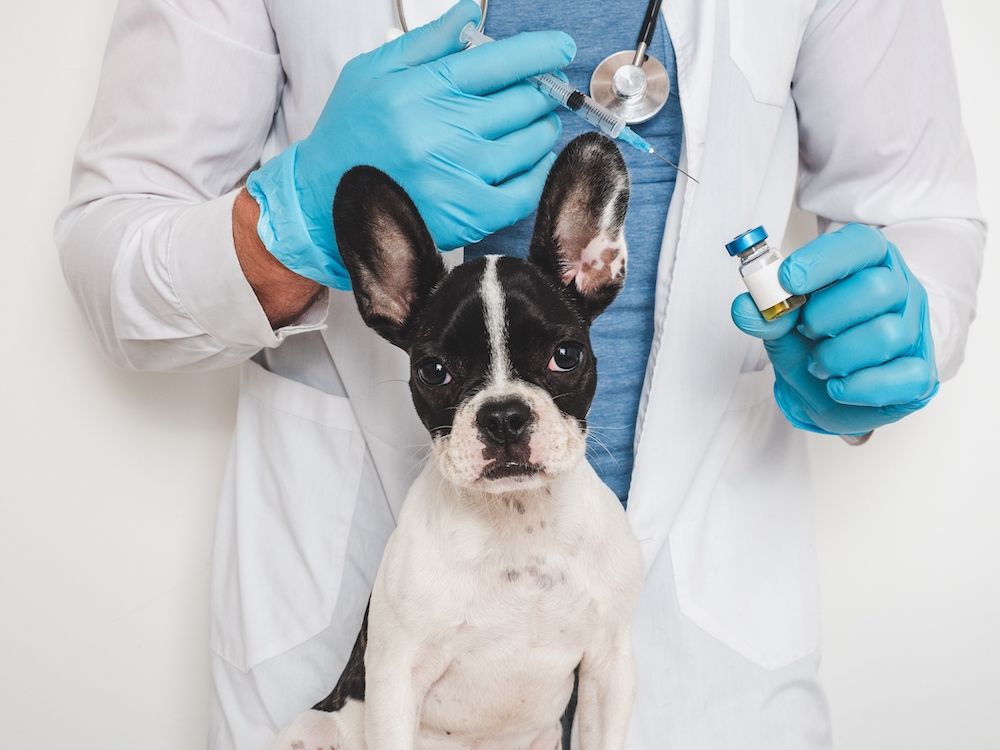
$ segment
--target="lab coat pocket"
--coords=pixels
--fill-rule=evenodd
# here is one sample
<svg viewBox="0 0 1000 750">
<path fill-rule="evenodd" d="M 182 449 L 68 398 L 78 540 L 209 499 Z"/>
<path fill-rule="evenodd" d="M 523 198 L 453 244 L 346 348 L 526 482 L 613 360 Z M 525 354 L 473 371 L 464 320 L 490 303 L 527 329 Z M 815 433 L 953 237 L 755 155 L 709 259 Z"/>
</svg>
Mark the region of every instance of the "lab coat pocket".
<svg viewBox="0 0 1000 750">
<path fill-rule="evenodd" d="M 783 107 L 788 101 L 799 45 L 810 14 L 815 4 L 815 0 L 729 0 L 729 42 L 730 56 L 747 82 L 754 99 L 760 103 Z"/>
<path fill-rule="evenodd" d="M 212 647 L 222 657 L 243 671 L 301 644 L 329 626 L 338 596 L 366 448 L 348 400 L 279 376 L 249 360 L 243 368 L 238 416 L 220 505 L 213 576 Z"/>
<path fill-rule="evenodd" d="M 753 368 L 739 374 L 727 407 L 727 411 L 731 412 L 750 408 L 759 405 L 773 396 L 774 372 L 762 346 L 758 345 L 748 348 L 747 361 Z"/>
<path fill-rule="evenodd" d="M 771 395 L 774 374 L 769 366 L 761 370 L 740 374 L 710 450 L 675 521 L 668 537 L 680 608 L 684 615 L 707 633 L 764 669 L 776 669 L 816 651 L 819 641 L 818 603 L 816 592 L 816 570 L 808 492 L 808 473 L 804 439 L 787 426 Z"/>
</svg>

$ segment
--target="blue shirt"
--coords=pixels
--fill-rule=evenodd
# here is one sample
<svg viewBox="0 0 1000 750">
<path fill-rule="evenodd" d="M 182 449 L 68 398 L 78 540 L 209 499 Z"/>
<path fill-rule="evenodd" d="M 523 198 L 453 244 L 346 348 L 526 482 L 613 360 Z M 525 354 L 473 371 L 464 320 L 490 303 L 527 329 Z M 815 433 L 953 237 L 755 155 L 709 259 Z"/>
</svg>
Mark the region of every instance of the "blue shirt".
<svg viewBox="0 0 1000 750">
<path fill-rule="evenodd" d="M 624 504 L 627 500 L 634 458 L 634 443 L 637 414 L 652 339 L 657 270 L 666 216 L 676 179 L 675 170 L 657 159 L 618 142 L 630 171 L 632 189 L 626 225 L 626 239 L 629 254 L 625 287 L 613 304 L 596 320 L 591 330 L 591 343 L 597 358 L 598 386 L 588 418 L 588 460 Z M 578 49 L 575 60 L 564 71 L 575 88 L 588 93 L 591 74 L 602 58 L 621 50 L 634 49 L 647 0 L 623 0 L 614 3 L 613 14 L 605 0 L 582 0 L 572 3 L 531 0 L 490 0 L 485 32 L 495 38 L 504 38 L 523 30 L 562 29 L 575 39 Z M 680 156 L 682 121 L 673 48 L 661 17 L 649 52 L 662 62 L 670 75 L 671 93 L 666 105 L 652 120 L 632 128 L 675 164 Z M 533 215 L 465 250 L 468 259 L 487 254 L 527 256 L 534 220 Z M 558 151 L 571 139 L 591 128 L 566 110 L 559 110 L 564 128 Z"/>
</svg>

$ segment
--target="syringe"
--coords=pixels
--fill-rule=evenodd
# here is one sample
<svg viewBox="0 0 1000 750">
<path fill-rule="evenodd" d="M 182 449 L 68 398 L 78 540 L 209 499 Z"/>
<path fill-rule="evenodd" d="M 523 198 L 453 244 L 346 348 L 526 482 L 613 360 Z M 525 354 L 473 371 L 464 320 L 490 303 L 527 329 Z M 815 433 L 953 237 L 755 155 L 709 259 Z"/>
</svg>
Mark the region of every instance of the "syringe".
<svg viewBox="0 0 1000 750">
<path fill-rule="evenodd" d="M 598 104 L 589 96 L 573 88 L 570 84 L 551 74 L 544 74 L 526 79 L 542 92 L 555 100 L 609 137 L 620 140 L 637 149 L 655 156 L 697 183 L 698 181 L 671 161 L 660 154 L 645 140 L 628 127 L 625 120 Z M 495 41 L 480 31 L 475 24 L 470 22 L 461 31 L 459 39 L 469 47 Z"/>
</svg>

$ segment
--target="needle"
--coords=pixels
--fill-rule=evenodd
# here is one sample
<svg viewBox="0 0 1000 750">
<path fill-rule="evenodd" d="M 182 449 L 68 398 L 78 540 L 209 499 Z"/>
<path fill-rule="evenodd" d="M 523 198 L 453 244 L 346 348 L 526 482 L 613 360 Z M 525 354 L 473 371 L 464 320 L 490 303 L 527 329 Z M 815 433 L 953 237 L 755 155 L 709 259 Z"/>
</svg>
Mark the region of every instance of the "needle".
<svg viewBox="0 0 1000 750">
<path fill-rule="evenodd" d="M 652 148 L 651 146 L 647 152 L 655 156 L 678 171 L 686 176 L 697 184 L 701 184 L 698 180 L 665 157 L 657 152 Z"/>
<path fill-rule="evenodd" d="M 699 185 L 700 182 L 673 162 L 655 151 L 653 146 L 627 126 L 617 132 L 616 137 L 636 149 L 655 156 Z"/>
</svg>

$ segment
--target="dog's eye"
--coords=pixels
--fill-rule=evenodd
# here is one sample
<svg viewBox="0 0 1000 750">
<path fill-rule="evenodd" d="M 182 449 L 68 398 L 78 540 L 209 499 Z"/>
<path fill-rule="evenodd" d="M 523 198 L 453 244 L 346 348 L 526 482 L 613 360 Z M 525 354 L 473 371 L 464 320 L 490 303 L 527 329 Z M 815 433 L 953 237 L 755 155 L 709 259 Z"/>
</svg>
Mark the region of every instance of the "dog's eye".
<svg viewBox="0 0 1000 750">
<path fill-rule="evenodd" d="M 558 346 L 548 364 L 548 370 L 555 372 L 568 372 L 577 368 L 583 360 L 583 349 L 581 345 L 571 342 L 564 342 Z"/>
<path fill-rule="evenodd" d="M 433 387 L 445 385 L 451 382 L 452 377 L 441 360 L 429 359 L 420 363 L 417 367 L 417 373 L 419 378 L 425 385 Z"/>
</svg>

